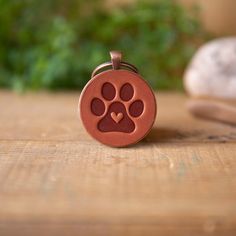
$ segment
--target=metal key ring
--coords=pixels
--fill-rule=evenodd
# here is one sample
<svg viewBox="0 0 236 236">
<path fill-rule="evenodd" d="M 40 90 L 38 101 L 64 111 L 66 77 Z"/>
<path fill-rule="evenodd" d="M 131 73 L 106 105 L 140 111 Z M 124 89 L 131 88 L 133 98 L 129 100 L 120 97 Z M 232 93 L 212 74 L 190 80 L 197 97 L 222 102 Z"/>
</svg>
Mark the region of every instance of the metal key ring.
<svg viewBox="0 0 236 236">
<path fill-rule="evenodd" d="M 102 64 L 101 64 L 95 68 L 95 69 L 92 74 L 91 78 L 93 78 L 97 73 L 98 75 L 99 71 L 102 71 L 109 68 L 113 68 L 113 63 L 111 62 L 107 62 Z M 138 73 L 138 69 L 133 65 L 129 63 L 125 62 L 122 61 L 120 64 L 120 68 L 122 68 L 122 67 L 130 70 L 134 72 L 134 73 Z"/>
</svg>

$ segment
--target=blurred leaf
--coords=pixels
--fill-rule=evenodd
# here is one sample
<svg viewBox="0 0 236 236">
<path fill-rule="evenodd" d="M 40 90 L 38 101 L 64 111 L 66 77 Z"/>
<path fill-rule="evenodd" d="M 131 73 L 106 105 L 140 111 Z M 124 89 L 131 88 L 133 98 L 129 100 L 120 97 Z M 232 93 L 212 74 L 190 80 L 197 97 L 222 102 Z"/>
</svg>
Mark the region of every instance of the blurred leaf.
<svg viewBox="0 0 236 236">
<path fill-rule="evenodd" d="M 120 7 L 116 7 L 107 10 L 102 0 L 91 1 L 77 0 L 49 0 L 45 1 L 29 0 L 0 0 L 0 86 L 11 88 L 20 91 L 27 89 L 71 89 L 82 88 L 90 78 L 92 70 L 99 64 L 109 60 L 109 50 L 114 49 L 121 50 L 124 54 L 125 60 L 136 65 L 144 77 L 153 87 L 158 89 L 181 88 L 181 77 L 186 64 L 193 54 L 199 42 L 205 40 L 205 34 L 198 20 L 196 8 L 191 12 L 186 12 L 179 4 L 172 0 L 142 1 Z"/>
</svg>

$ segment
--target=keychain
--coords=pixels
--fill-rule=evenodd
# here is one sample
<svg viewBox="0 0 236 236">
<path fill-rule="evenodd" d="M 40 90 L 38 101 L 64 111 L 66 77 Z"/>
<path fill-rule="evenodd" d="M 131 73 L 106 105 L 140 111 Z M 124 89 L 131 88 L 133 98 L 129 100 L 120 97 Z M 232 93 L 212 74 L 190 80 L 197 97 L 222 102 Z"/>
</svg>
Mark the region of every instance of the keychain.
<svg viewBox="0 0 236 236">
<path fill-rule="evenodd" d="M 80 117 L 83 123 L 85 128 L 90 135 L 97 140 L 106 145 L 116 147 L 124 147 L 136 143 L 145 137 L 153 126 L 156 115 L 156 102 L 155 97 L 151 89 L 145 80 L 139 75 L 136 67 L 126 62 L 122 61 L 122 57 L 121 52 L 113 51 L 110 52 L 111 58 L 111 62 L 104 63 L 98 66 L 92 73 L 91 80 L 87 83 L 82 92 L 80 97 L 79 106 Z"/>
</svg>

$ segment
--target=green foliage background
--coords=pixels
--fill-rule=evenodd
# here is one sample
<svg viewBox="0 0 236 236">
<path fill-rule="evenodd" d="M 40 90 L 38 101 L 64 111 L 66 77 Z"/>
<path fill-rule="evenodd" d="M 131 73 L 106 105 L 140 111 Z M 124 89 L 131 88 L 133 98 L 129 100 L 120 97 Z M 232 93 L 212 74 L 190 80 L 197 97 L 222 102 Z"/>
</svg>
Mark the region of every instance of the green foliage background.
<svg viewBox="0 0 236 236">
<path fill-rule="evenodd" d="M 134 64 L 139 68 L 141 73 L 150 83 L 154 88 L 168 89 L 181 87 L 181 80 L 183 69 L 195 50 L 198 43 L 204 38 L 204 34 L 194 12 L 187 13 L 183 8 L 172 0 L 140 1 L 134 4 L 108 9 L 101 0 L 49 0 L 45 1 L 31 0 L 0 0 L 0 86 L 15 89 L 20 91 L 26 89 L 71 89 L 82 88 L 90 78 L 91 72 L 97 65 L 109 60 L 109 50 L 114 49 L 122 51 L 126 61 Z"/>
</svg>

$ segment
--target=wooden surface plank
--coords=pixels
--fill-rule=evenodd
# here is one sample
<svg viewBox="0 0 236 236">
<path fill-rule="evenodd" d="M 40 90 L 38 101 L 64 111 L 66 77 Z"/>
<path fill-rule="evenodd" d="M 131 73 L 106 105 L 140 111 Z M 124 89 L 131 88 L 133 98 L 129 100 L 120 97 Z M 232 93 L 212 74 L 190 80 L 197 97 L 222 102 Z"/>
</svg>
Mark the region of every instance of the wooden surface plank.
<svg viewBox="0 0 236 236">
<path fill-rule="evenodd" d="M 78 93 L 63 93 L 51 94 L 46 93 L 18 95 L 1 90 L 0 95 L 0 215 L 0 235 L 38 235 L 154 235 L 236 235 L 236 128 L 222 124 L 195 119 L 189 115 L 185 109 L 186 96 L 181 94 L 161 93 L 157 94 L 158 102 L 158 117 L 151 133 L 140 143 L 129 148 L 110 148 L 96 142 L 86 134 L 77 116 Z"/>
</svg>

